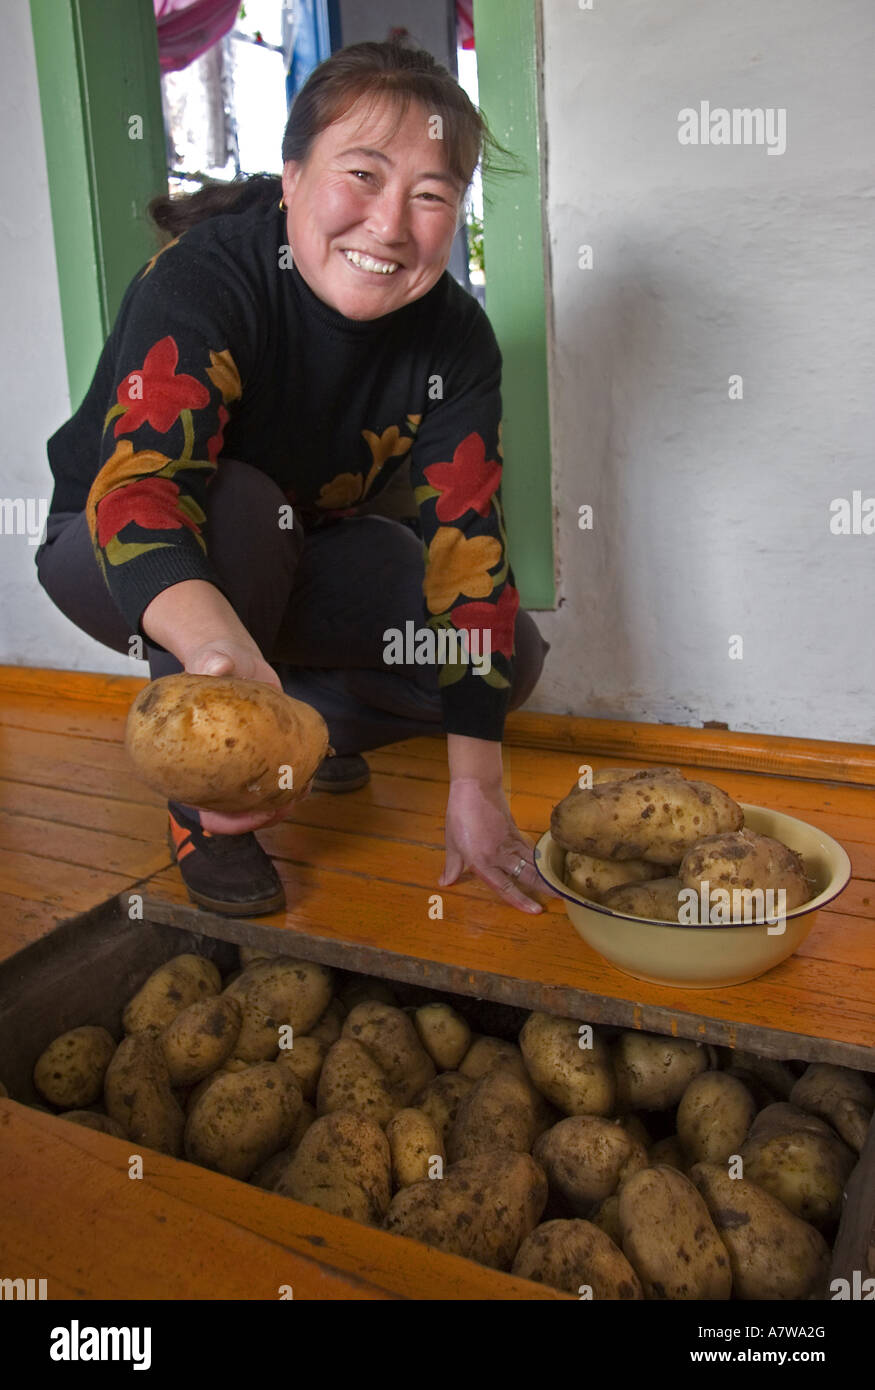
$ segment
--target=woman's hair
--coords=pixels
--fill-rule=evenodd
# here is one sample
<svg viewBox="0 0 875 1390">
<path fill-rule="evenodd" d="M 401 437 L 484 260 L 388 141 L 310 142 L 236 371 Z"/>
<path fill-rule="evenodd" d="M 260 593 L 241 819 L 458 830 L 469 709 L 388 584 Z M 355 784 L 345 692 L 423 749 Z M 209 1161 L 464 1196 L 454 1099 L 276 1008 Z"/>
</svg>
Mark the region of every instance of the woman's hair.
<svg viewBox="0 0 875 1390">
<path fill-rule="evenodd" d="M 438 126 L 449 170 L 467 191 L 479 162 L 490 174 L 520 172 L 514 155 L 495 140 L 484 117 L 451 73 L 425 50 L 411 48 L 398 38 L 383 42 L 362 42 L 342 48 L 316 67 L 294 99 L 282 141 L 282 159 L 305 163 L 319 134 L 337 120 L 341 119 L 360 98 L 368 99 L 367 111 L 385 97 L 395 105 L 400 126 L 412 99 L 420 102 L 430 117 L 440 117 Z M 225 183 L 209 183 L 195 193 L 176 197 L 161 194 L 149 203 L 148 214 L 161 231 L 172 238 L 206 218 L 224 213 L 239 213 L 257 201 L 280 200 L 281 182 L 277 175 L 259 174 Z M 496 163 L 496 154 L 509 158 L 512 167 L 503 168 Z"/>
</svg>

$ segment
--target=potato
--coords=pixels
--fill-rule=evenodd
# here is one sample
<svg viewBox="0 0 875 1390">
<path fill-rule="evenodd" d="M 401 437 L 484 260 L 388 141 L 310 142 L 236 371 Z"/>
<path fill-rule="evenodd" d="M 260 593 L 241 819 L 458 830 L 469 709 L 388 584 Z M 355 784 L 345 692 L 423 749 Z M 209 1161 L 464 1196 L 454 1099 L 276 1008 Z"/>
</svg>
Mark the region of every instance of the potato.
<svg viewBox="0 0 875 1390">
<path fill-rule="evenodd" d="M 265 959 L 270 959 L 273 955 L 278 953 L 274 953 L 258 947 L 248 947 L 241 944 L 238 948 L 238 952 L 241 970 L 258 960 Z"/>
<path fill-rule="evenodd" d="M 491 1150 L 505 1150 L 528 1153 L 540 1131 L 538 1116 L 531 1083 L 522 1079 L 511 1068 L 498 1066 L 487 1072 L 462 1099 L 447 1139 L 447 1154 L 451 1164 Z"/>
<path fill-rule="evenodd" d="M 393 1199 L 384 1223 L 387 1230 L 498 1269 L 509 1270 L 520 1244 L 536 1226 L 547 1199 L 547 1183 L 542 1170 L 529 1154 L 495 1152 L 471 1157 L 449 1167 L 443 1180 L 427 1180 L 402 1189 Z"/>
<path fill-rule="evenodd" d="M 184 1009 L 202 999 L 218 995 L 222 985 L 221 976 L 215 963 L 205 957 L 186 953 L 174 957 L 157 968 L 128 1003 L 123 1013 L 123 1024 L 126 1035 L 147 1031 L 158 1034 Z"/>
<path fill-rule="evenodd" d="M 731 913 L 725 920 L 763 921 L 767 915 L 781 910 L 780 899 L 763 896 L 761 902 L 751 896 L 754 890 L 760 890 L 763 894 L 782 891 L 786 894 L 784 910 L 789 911 L 807 901 L 812 895 L 801 856 L 775 839 L 743 827 L 727 833 L 708 834 L 685 852 L 678 873 L 683 888 L 692 890 L 699 896 L 705 884 L 710 886 L 712 904 L 716 906 L 715 890 L 725 889 L 731 896 Z"/>
<path fill-rule="evenodd" d="M 601 902 L 606 891 L 619 886 L 652 880 L 667 872 L 644 860 L 613 861 L 571 851 L 566 851 L 563 876 L 565 884 L 575 892 L 591 901 Z"/>
<path fill-rule="evenodd" d="M 161 795 L 176 802 L 226 814 L 275 811 L 301 797 L 329 750 L 328 727 L 317 710 L 261 682 L 227 677 L 175 674 L 154 680 L 139 693 L 128 714 L 125 743 L 129 757 L 143 780 Z"/>
<path fill-rule="evenodd" d="M 281 1048 L 276 1060 L 278 1064 L 288 1067 L 298 1081 L 304 1100 L 311 1101 L 315 1099 L 319 1079 L 328 1047 L 317 1039 L 307 1035 L 294 1038 L 292 1048 Z"/>
<path fill-rule="evenodd" d="M 423 1046 L 439 1071 L 456 1070 L 468 1051 L 471 1043 L 471 1031 L 467 1022 L 448 1004 L 437 1002 L 424 1005 L 416 1010 L 413 1017 L 415 1027 Z"/>
<path fill-rule="evenodd" d="M 275 1182 L 273 1190 L 280 1195 L 372 1225 L 378 1225 L 389 1208 L 391 1159 L 389 1144 L 381 1128 L 367 1117 L 349 1112 L 339 1112 L 318 1118 L 306 1131 L 294 1156 Z"/>
<path fill-rule="evenodd" d="M 313 1038 L 323 1043 L 327 1049 L 341 1037 L 343 1024 L 346 1017 L 346 1010 L 339 1000 L 333 999 L 315 1025 L 308 1029 L 306 1036 Z"/>
<path fill-rule="evenodd" d="M 460 1072 L 445 1072 L 438 1075 L 415 1099 L 415 1106 L 431 1119 L 439 1135 L 444 1141 L 458 1113 L 459 1106 L 463 1098 L 474 1086 L 475 1081 Z"/>
<path fill-rule="evenodd" d="M 159 1039 L 172 1086 L 193 1085 L 209 1076 L 231 1056 L 241 1028 L 242 1012 L 239 1002 L 233 997 L 222 995 L 201 1000 L 181 1011 L 161 1033 Z"/>
<path fill-rule="evenodd" d="M 367 1050 L 356 1039 L 343 1037 L 327 1051 L 321 1070 L 317 1090 L 316 1107 L 319 1117 L 341 1111 L 354 1112 L 373 1121 L 383 1128 L 401 1107 L 402 1103 L 381 1069 Z"/>
<path fill-rule="evenodd" d="M 740 1151 L 744 1166 L 742 1175 L 781 1201 L 797 1216 L 822 1230 L 831 1230 L 840 1218 L 844 1186 L 856 1162 L 854 1153 L 837 1136 L 817 1133 L 810 1129 L 789 1131 L 766 1127 L 748 1138 Z"/>
<path fill-rule="evenodd" d="M 443 1141 L 433 1121 L 423 1112 L 414 1108 L 407 1108 L 396 1113 L 386 1127 L 386 1136 L 390 1147 L 393 1191 L 442 1174 L 446 1157 Z M 436 1171 L 434 1161 L 437 1157 L 440 1161 L 440 1165 Z"/>
<path fill-rule="evenodd" d="M 102 1095 L 105 1073 L 116 1048 L 115 1040 L 105 1028 L 93 1026 L 83 1026 L 68 1031 L 55 1038 L 41 1054 L 34 1067 L 33 1080 L 37 1091 L 52 1104 L 67 1109 L 87 1108 Z"/>
<path fill-rule="evenodd" d="M 300 1088 L 288 1069 L 271 1062 L 252 1065 L 241 1072 L 223 1074 L 203 1093 L 188 1117 L 185 1126 L 185 1153 L 188 1160 L 238 1179 L 246 1179 L 275 1152 L 287 1144 L 302 1104 Z"/>
<path fill-rule="evenodd" d="M 171 1090 L 169 1076 L 160 1043 L 152 1033 L 144 1031 L 128 1035 L 116 1049 L 107 1069 L 104 1084 L 104 1099 L 108 1115 L 120 1125 L 130 1141 L 178 1157 L 182 1152 L 185 1116 Z"/>
<path fill-rule="evenodd" d="M 809 1065 L 802 1077 L 797 1080 L 789 1097 L 791 1104 L 829 1121 L 844 1141 L 859 1154 L 862 1150 L 875 1107 L 875 1093 L 865 1076 L 860 1072 L 834 1065 L 815 1063 Z"/>
<path fill-rule="evenodd" d="M 258 1064 L 243 1061 L 237 1058 L 230 1057 L 213 1072 L 192 1087 L 184 1103 L 186 1114 L 190 1114 L 200 1097 L 215 1079 L 222 1075 L 236 1073 Z"/>
<path fill-rule="evenodd" d="M 595 1206 L 619 1189 L 631 1175 L 648 1164 L 646 1149 L 616 1121 L 595 1116 L 579 1115 L 564 1119 L 540 1136 L 534 1146 L 533 1156 L 545 1171 L 550 1188 L 557 1192 L 576 1216 L 587 1218 Z"/>
<path fill-rule="evenodd" d="M 592 785 L 602 785 L 619 782 L 625 782 L 644 773 L 649 774 L 663 773 L 668 775 L 683 776 L 679 768 L 670 766 L 657 766 L 646 768 L 634 768 L 610 767 L 592 771 Z"/>
<path fill-rule="evenodd" d="M 538 1226 L 521 1244 L 510 1271 L 516 1276 L 552 1286 L 577 1296 L 583 1286 L 589 1286 L 593 1300 L 642 1300 L 644 1295 L 639 1279 L 621 1251 L 610 1237 L 599 1227 L 585 1220 L 552 1220 Z"/>
<path fill-rule="evenodd" d="M 527 1079 L 529 1075 L 520 1049 L 516 1044 L 501 1038 L 490 1036 L 480 1036 L 473 1038 L 472 1043 L 458 1067 L 458 1072 L 475 1082 L 496 1066 L 509 1067 L 523 1079 Z"/>
<path fill-rule="evenodd" d="M 85 1109 L 75 1109 L 62 1113 L 57 1117 L 90 1129 L 104 1133 L 123 1140 L 127 1138 L 126 1130 L 116 1121 L 109 1116 Z"/>
<path fill-rule="evenodd" d="M 325 1012 L 331 999 L 333 973 L 325 966 L 287 956 L 278 956 L 253 962 L 225 992 L 227 996 L 238 1000 L 242 1010 L 242 1023 L 235 1047 L 235 1055 L 246 1061 L 270 1060 L 276 1057 L 280 1044 L 280 1026 L 292 1026 L 293 1038 L 308 1034 Z"/>
<path fill-rule="evenodd" d="M 743 823 L 743 811 L 725 792 L 709 783 L 687 780 L 677 774 L 643 772 L 621 783 L 615 782 L 585 790 L 573 789 L 553 810 L 550 829 L 553 839 L 561 848 L 610 860 L 648 860 L 661 865 L 676 865 L 698 840 L 720 832 L 738 829 Z"/>
<path fill-rule="evenodd" d="M 592 1047 L 586 1048 L 579 1046 L 588 1036 L 580 1031 L 583 1026 L 577 1020 L 532 1012 L 520 1033 L 520 1047 L 527 1070 L 537 1090 L 564 1113 L 570 1115 L 609 1115 L 614 1107 L 616 1090 L 610 1050 L 601 1034 L 593 1032 Z"/>
<path fill-rule="evenodd" d="M 291 1161 L 299 1146 L 304 1135 L 317 1118 L 313 1104 L 303 1101 L 287 1145 L 258 1167 L 248 1179 L 251 1184 L 272 1191 L 276 1181 Z"/>
<path fill-rule="evenodd" d="M 790 1133 L 800 1131 L 835 1137 L 836 1133 L 826 1121 L 786 1102 L 770 1104 L 758 1113 L 751 1127 L 748 1138 L 760 1137 L 765 1134 Z"/>
<path fill-rule="evenodd" d="M 677 1133 L 684 1150 L 691 1162 L 724 1163 L 741 1149 L 756 1114 L 756 1106 L 751 1094 L 741 1081 L 727 1073 L 715 1071 L 703 1073 L 693 1078 L 684 1092 L 677 1110 Z"/>
<path fill-rule="evenodd" d="M 728 1253 L 720 1239 L 703 1198 L 689 1179 L 672 1168 L 660 1165 L 638 1171 L 624 1183 L 619 1192 L 619 1213 L 623 1252 L 641 1280 L 646 1298 L 684 1301 L 729 1299 L 731 1291 L 732 1276 Z"/>
<path fill-rule="evenodd" d="M 666 1137 L 654 1144 L 649 1152 L 649 1159 L 652 1166 L 667 1166 L 687 1175 L 689 1165 L 690 1164 L 677 1134 Z"/>
<path fill-rule="evenodd" d="M 619 1249 L 622 1241 L 619 1220 L 619 1193 L 613 1193 L 597 1205 L 587 1220 L 606 1233 Z"/>
<path fill-rule="evenodd" d="M 688 1040 L 625 1030 L 613 1042 L 612 1053 L 616 1084 L 617 1107 L 623 1111 L 641 1109 L 662 1111 L 671 1109 L 677 1104 L 694 1076 L 709 1069 L 710 1056 L 702 1045 Z"/>
<path fill-rule="evenodd" d="M 675 875 L 639 883 L 620 885 L 605 892 L 601 900 L 603 905 L 618 913 L 657 921 L 678 922 L 680 881 Z"/>
<path fill-rule="evenodd" d="M 414 1098 L 435 1076 L 435 1066 L 422 1044 L 408 1015 L 398 1008 L 373 1000 L 366 1000 L 353 1007 L 343 1025 L 342 1038 L 354 1040 L 361 1044 L 381 1069 L 401 1107 L 408 1106 Z"/>
<path fill-rule="evenodd" d="M 816 1229 L 789 1212 L 783 1204 L 749 1179 L 730 1179 L 724 1168 L 712 1163 L 698 1163 L 690 1169 L 690 1178 L 705 1201 L 719 1236 L 729 1254 L 734 1296 L 742 1300 L 800 1300 L 823 1297 L 830 1263 L 829 1247 Z"/>
</svg>

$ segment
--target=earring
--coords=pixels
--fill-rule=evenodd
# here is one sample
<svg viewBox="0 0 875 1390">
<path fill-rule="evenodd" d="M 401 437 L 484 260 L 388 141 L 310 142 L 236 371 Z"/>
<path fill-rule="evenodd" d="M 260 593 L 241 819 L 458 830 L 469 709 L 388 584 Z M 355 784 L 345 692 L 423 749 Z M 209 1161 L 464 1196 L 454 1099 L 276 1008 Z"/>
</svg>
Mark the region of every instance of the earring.
<svg viewBox="0 0 875 1390">
<path fill-rule="evenodd" d="M 284 201 L 284 197 L 281 197 L 280 201 L 278 206 L 280 210 L 286 210 L 286 206 Z"/>
</svg>

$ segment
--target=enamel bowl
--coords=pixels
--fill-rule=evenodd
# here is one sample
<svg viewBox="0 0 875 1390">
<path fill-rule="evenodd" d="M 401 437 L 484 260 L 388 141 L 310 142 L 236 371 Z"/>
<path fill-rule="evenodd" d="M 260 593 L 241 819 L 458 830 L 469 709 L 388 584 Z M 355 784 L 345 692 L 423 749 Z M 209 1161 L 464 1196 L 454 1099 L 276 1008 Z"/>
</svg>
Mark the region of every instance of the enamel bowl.
<svg viewBox="0 0 875 1390">
<path fill-rule="evenodd" d="M 766 922 L 740 925 L 685 924 L 650 920 L 621 914 L 577 894 L 564 883 L 564 852 L 546 831 L 535 848 L 535 865 L 542 879 L 563 897 L 569 918 L 580 936 L 602 957 L 628 975 L 655 984 L 694 989 L 718 988 L 755 979 L 794 953 L 814 926 L 818 910 L 838 897 L 851 878 L 851 866 L 847 853 L 834 839 L 805 821 L 762 807 L 741 803 L 745 827 L 775 838 L 801 854 L 812 889 L 811 900 L 787 913 L 785 918 L 770 927 Z"/>
</svg>

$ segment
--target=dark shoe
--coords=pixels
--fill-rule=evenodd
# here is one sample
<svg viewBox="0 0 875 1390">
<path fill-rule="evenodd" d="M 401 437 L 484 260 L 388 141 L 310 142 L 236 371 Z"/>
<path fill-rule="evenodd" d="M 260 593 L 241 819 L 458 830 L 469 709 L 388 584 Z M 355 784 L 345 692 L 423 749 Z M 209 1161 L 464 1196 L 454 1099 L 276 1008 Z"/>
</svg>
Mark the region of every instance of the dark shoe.
<svg viewBox="0 0 875 1390">
<path fill-rule="evenodd" d="M 355 790 L 367 784 L 370 779 L 370 769 L 363 755 L 357 754 L 327 756 L 322 762 L 313 779 L 313 790 L 338 793 Z"/>
<path fill-rule="evenodd" d="M 253 916 L 277 911 L 285 907 L 285 892 L 272 862 L 251 832 L 239 835 L 219 835 L 203 830 L 198 820 L 171 801 L 168 805 L 169 817 L 168 842 L 190 897 L 196 903 L 217 913 L 234 916 Z"/>
</svg>

